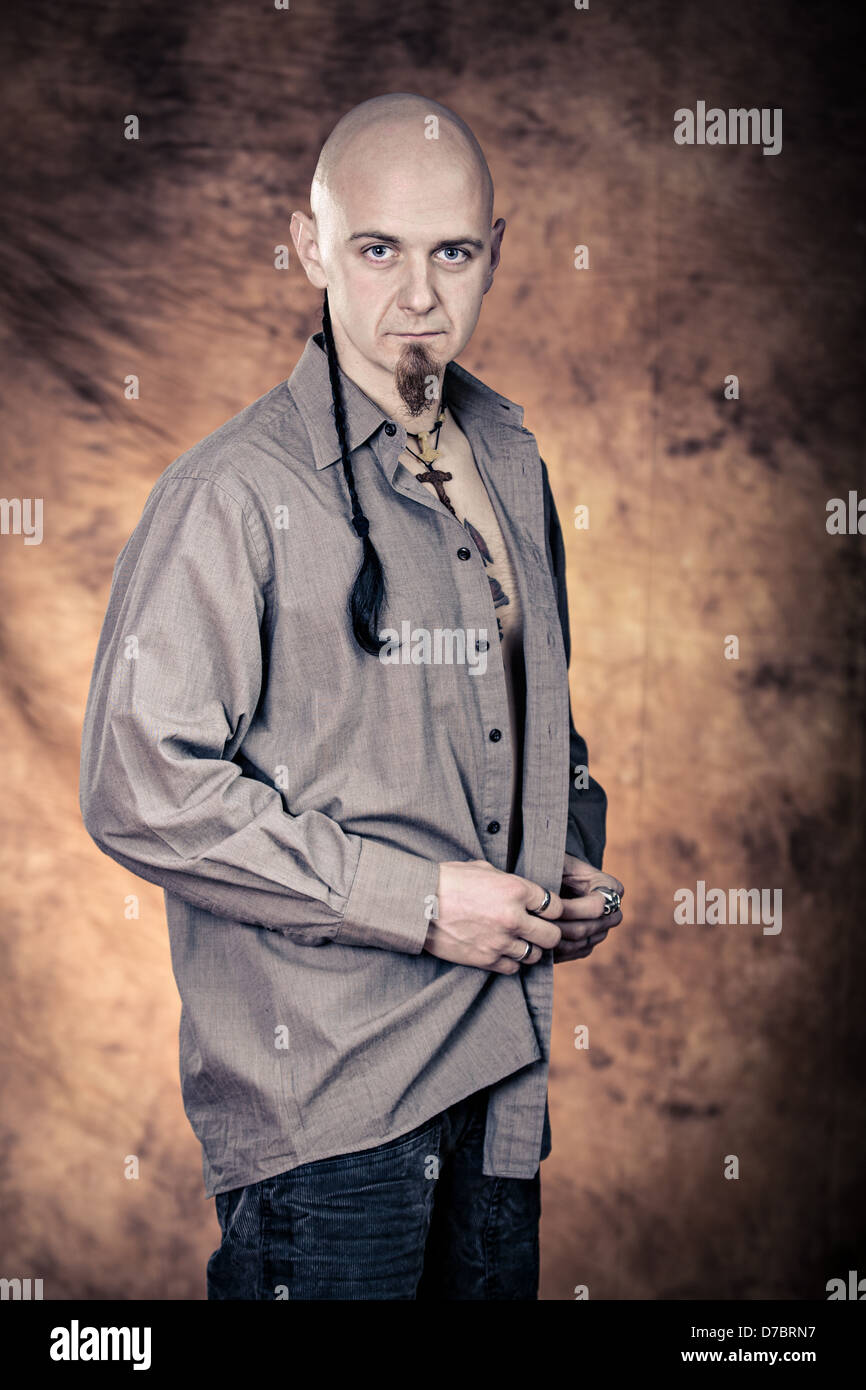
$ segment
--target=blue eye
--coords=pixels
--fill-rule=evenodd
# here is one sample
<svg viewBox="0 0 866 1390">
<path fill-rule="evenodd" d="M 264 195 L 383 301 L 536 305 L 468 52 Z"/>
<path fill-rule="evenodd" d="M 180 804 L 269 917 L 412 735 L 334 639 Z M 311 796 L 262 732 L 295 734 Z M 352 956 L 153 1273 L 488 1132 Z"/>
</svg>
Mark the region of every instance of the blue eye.
<svg viewBox="0 0 866 1390">
<path fill-rule="evenodd" d="M 471 254 L 461 247 L 450 246 L 439 248 L 438 254 L 445 253 L 447 263 L 455 265 L 461 265 L 471 259 Z M 382 262 L 388 258 L 387 254 L 379 255 L 374 253 L 380 252 L 389 253 L 393 248 L 383 243 L 375 243 L 363 249 L 363 254 L 365 258 Z"/>
</svg>

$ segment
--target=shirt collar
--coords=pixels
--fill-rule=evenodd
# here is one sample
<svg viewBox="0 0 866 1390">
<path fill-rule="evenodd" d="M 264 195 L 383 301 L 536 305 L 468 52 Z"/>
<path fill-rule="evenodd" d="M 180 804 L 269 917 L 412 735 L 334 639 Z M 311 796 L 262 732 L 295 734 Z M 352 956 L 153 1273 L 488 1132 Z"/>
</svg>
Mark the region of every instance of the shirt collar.
<svg viewBox="0 0 866 1390">
<path fill-rule="evenodd" d="M 326 467 L 340 458 L 339 441 L 333 417 L 329 370 L 323 334 L 320 330 L 308 339 L 299 360 L 287 381 L 289 391 L 301 415 L 310 437 L 316 470 Z M 494 391 L 454 361 L 445 368 L 445 399 L 462 418 L 477 418 L 482 427 L 491 423 L 522 428 L 524 408 Z M 388 423 L 390 417 L 340 368 L 340 375 L 347 421 L 350 450 L 355 450 Z"/>
</svg>

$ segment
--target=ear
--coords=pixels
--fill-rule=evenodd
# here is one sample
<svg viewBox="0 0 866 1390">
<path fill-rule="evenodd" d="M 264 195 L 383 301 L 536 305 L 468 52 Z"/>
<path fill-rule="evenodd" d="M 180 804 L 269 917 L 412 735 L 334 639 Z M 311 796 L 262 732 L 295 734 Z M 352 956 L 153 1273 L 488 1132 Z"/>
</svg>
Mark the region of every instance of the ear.
<svg viewBox="0 0 866 1390">
<path fill-rule="evenodd" d="M 492 285 L 494 274 L 500 262 L 500 251 L 502 239 L 506 225 L 505 219 L 499 217 L 493 226 L 491 234 L 490 265 L 486 275 L 482 294 L 486 294 Z"/>
<path fill-rule="evenodd" d="M 314 219 L 304 212 L 296 211 L 291 215 L 290 230 L 296 252 L 310 283 L 321 290 L 327 288 L 327 277 L 321 262 L 317 238 L 317 231 Z"/>
</svg>

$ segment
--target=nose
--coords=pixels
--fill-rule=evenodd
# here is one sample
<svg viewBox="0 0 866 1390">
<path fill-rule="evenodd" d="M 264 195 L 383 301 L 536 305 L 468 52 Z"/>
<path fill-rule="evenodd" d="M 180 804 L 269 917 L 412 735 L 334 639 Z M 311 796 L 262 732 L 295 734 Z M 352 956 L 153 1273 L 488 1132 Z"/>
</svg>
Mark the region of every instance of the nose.
<svg viewBox="0 0 866 1390">
<path fill-rule="evenodd" d="M 419 316 L 426 314 L 437 304 L 437 298 L 432 284 L 430 268 L 426 256 L 417 259 L 407 256 L 403 267 L 403 271 L 399 285 L 397 304 L 402 311 Z"/>
</svg>

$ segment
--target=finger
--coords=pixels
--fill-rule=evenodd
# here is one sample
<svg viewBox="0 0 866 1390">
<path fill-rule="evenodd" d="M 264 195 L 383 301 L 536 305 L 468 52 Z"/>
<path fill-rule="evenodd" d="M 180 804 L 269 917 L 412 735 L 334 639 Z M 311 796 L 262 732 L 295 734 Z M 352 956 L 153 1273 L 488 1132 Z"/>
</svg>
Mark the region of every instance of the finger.
<svg viewBox="0 0 866 1390">
<path fill-rule="evenodd" d="M 518 879 L 525 889 L 525 896 L 521 905 L 530 916 L 543 920 L 554 920 L 560 916 L 562 912 L 563 901 L 556 892 L 550 889 L 550 898 L 543 912 L 539 910 L 546 897 L 546 890 L 528 879 Z"/>
<path fill-rule="evenodd" d="M 588 940 L 588 944 L 593 947 L 605 940 L 608 934 L 608 930 L 604 929 L 589 936 Z"/>
<path fill-rule="evenodd" d="M 589 918 L 584 920 L 583 929 L 587 934 L 598 929 L 602 925 L 606 928 L 617 925 L 623 920 L 623 914 L 621 909 L 618 909 L 606 915 L 602 912 L 598 917 Z M 563 926 L 563 933 L 565 929 Z"/>
<path fill-rule="evenodd" d="M 604 916 L 605 899 L 598 893 L 594 891 L 584 896 L 564 900 L 563 912 L 560 921 L 560 926 L 570 920 L 593 919 Z M 608 923 L 615 917 L 621 920 L 621 910 L 617 908 L 611 913 L 607 914 Z"/>
<path fill-rule="evenodd" d="M 526 954 L 526 940 L 516 939 L 514 948 L 503 953 L 503 958 L 517 961 L 520 965 L 528 965 L 536 963 L 542 956 L 542 950 L 538 945 L 532 944 L 530 951 Z"/>
<path fill-rule="evenodd" d="M 609 895 L 613 893 L 620 897 L 618 890 L 609 886 L 611 885 L 598 883 L 593 886 L 588 896 L 595 894 L 602 900 L 603 908 L 608 905 Z M 618 906 L 613 910 L 618 910 Z"/>
<path fill-rule="evenodd" d="M 600 871 L 594 871 L 589 878 L 585 877 L 578 877 L 573 874 L 565 873 L 562 880 L 579 896 L 584 896 L 595 891 L 600 887 L 609 888 L 623 896 L 625 892 L 624 885 L 613 875 Z"/>
<path fill-rule="evenodd" d="M 561 937 L 558 921 L 564 910 L 564 903 L 558 894 L 551 891 L 550 900 L 543 912 L 535 912 L 535 907 L 540 908 L 545 898 L 545 890 L 527 880 L 519 880 L 525 887 L 524 901 L 518 903 L 519 915 L 512 927 L 518 937 L 539 947 L 550 949 L 557 945 Z"/>
<path fill-rule="evenodd" d="M 625 891 L 624 886 L 616 877 L 608 873 L 599 873 L 596 880 L 589 891 L 595 891 L 601 887 L 611 889 L 623 897 Z"/>
<path fill-rule="evenodd" d="M 588 954 L 593 949 L 606 939 L 608 932 L 607 927 L 593 932 L 586 938 L 582 944 L 584 953 Z"/>
<path fill-rule="evenodd" d="M 588 944 L 578 947 L 572 943 L 568 943 L 558 948 L 556 955 L 556 961 L 567 962 L 583 958 L 589 955 L 594 948 Z"/>
<path fill-rule="evenodd" d="M 561 925 L 563 942 L 569 941 L 577 943 L 584 943 L 592 937 L 602 932 L 606 934 L 609 929 L 619 924 L 622 919 L 622 915 L 619 911 L 606 918 L 598 919 L 590 919 L 580 922 L 563 921 Z"/>
<path fill-rule="evenodd" d="M 596 931 L 606 930 L 610 927 L 617 927 L 623 919 L 623 915 L 618 907 L 616 912 L 607 913 L 607 916 L 595 917 L 580 917 L 574 922 L 568 922 L 564 920 L 558 924 L 564 937 L 570 937 L 574 941 L 580 940 L 580 937 L 587 937 Z"/>
<path fill-rule="evenodd" d="M 547 922 L 542 918 L 538 918 L 524 913 L 521 919 L 509 929 L 513 931 L 515 941 L 522 950 L 526 941 L 531 942 L 534 947 L 550 949 L 556 946 L 562 937 L 562 933 L 558 922 L 553 921 Z M 512 952 L 510 948 L 508 954 L 519 954 L 519 950 Z"/>
<path fill-rule="evenodd" d="M 523 965 L 531 965 L 541 958 L 542 953 L 539 949 L 534 947 L 525 960 L 519 961 L 511 954 L 501 955 L 498 959 L 489 969 L 496 973 L 509 974 L 517 974 Z"/>
</svg>

